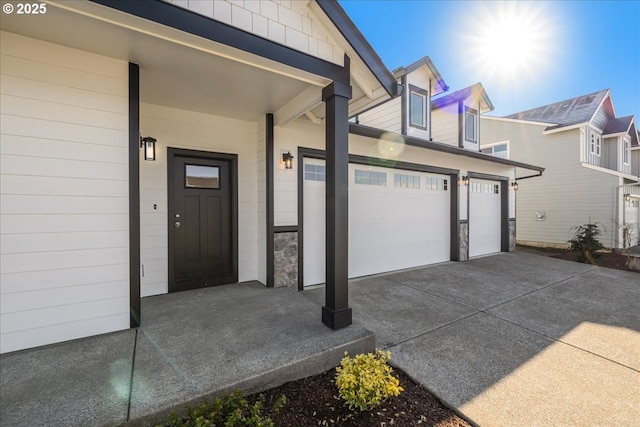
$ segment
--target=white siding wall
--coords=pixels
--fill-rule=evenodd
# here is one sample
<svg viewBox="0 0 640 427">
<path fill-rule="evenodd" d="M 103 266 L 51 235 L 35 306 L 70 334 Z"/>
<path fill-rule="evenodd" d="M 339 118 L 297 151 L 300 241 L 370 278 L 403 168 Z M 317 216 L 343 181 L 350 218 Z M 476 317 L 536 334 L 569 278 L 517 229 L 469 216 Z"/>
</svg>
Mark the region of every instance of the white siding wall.
<svg viewBox="0 0 640 427">
<path fill-rule="evenodd" d="M 401 97 L 397 97 L 379 106 L 361 114 L 358 116 L 360 124 L 386 130 L 397 133 L 401 133 Z"/>
<path fill-rule="evenodd" d="M 345 51 L 334 40 L 322 24 L 311 12 L 306 1 L 292 0 L 277 1 L 267 0 L 164 0 L 208 17 L 316 57 L 341 65 L 343 64 Z"/>
<path fill-rule="evenodd" d="M 1 32 L 1 170 L 0 353 L 129 328 L 128 169 L 128 63 L 8 33 Z"/>
<path fill-rule="evenodd" d="M 504 122 L 482 118 L 481 137 L 484 144 L 510 139 L 510 159 L 545 167 L 544 176 L 519 181 L 519 189 L 517 193 L 517 241 L 559 245 L 564 245 L 573 235 L 571 228 L 591 221 L 603 224 L 607 230 L 602 239 L 604 246 L 613 246 L 617 220 L 614 217 L 614 193 L 619 181 L 618 177 L 583 167 L 580 163 L 580 130 L 576 129 L 543 136 L 544 126 Z M 545 212 L 545 221 L 536 221 L 536 212 Z"/>
<path fill-rule="evenodd" d="M 442 167 L 460 170 L 461 175 L 465 175 L 469 171 L 504 176 L 514 179 L 513 167 L 461 156 L 427 150 L 387 141 L 381 142 L 355 135 L 349 135 L 349 153 L 378 158 L 388 158 L 387 153 L 394 152 L 394 160 Z M 298 146 L 325 150 L 324 128 L 301 120 L 297 120 L 281 128 L 276 128 L 275 136 L 276 150 L 275 157 L 281 156 L 281 152 L 289 150 L 295 155 Z M 276 225 L 297 225 L 297 159 L 293 170 L 287 171 L 283 170 L 279 175 L 280 167 L 276 157 L 276 184 L 275 188 L 276 196 L 275 211 Z M 460 219 L 467 219 L 467 194 L 466 187 L 460 187 Z M 279 192 L 288 193 L 278 197 Z M 388 150 L 393 145 L 394 151 Z M 510 191 L 510 198 L 515 195 Z M 281 200 L 286 199 L 285 204 Z"/>
<path fill-rule="evenodd" d="M 434 141 L 449 144 L 455 146 L 459 146 L 459 132 L 458 128 L 459 124 L 458 111 L 458 104 L 453 104 L 432 110 L 432 136 Z"/>
<path fill-rule="evenodd" d="M 239 281 L 255 280 L 259 279 L 258 266 L 258 238 L 259 234 L 258 217 L 258 181 L 256 167 L 259 163 L 258 158 L 258 125 L 254 123 L 148 104 L 141 104 L 141 129 L 142 135 L 150 135 L 157 139 L 156 150 L 156 161 L 140 161 L 141 179 L 141 261 L 144 266 L 145 275 L 142 279 L 141 292 L 142 296 L 160 294 L 168 292 L 167 273 L 168 266 L 167 205 L 167 147 L 200 150 L 214 152 L 238 154 L 238 193 L 239 221 L 238 225 L 239 265 Z M 264 264 L 264 257 L 259 260 Z M 158 209 L 152 208 L 155 203 Z"/>
</svg>

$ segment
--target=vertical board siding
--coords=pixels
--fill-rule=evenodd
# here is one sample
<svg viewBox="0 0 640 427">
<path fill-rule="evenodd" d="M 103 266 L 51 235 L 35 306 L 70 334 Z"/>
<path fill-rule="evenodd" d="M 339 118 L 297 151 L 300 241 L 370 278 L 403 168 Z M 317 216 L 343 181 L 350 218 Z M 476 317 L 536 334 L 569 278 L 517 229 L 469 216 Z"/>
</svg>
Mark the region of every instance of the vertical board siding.
<svg viewBox="0 0 640 427">
<path fill-rule="evenodd" d="M 258 258 L 259 221 L 264 222 L 264 216 L 258 218 L 258 194 L 259 188 L 257 171 L 259 147 L 257 123 L 249 122 L 155 105 L 142 103 L 140 128 L 143 136 L 151 136 L 157 139 L 155 161 L 140 160 L 141 228 L 141 263 L 145 271 L 141 281 L 141 296 L 168 293 L 168 229 L 167 170 L 167 147 L 189 149 L 238 155 L 238 281 L 258 280 L 258 264 L 265 262 L 263 258 Z"/>
<path fill-rule="evenodd" d="M 1 353 L 129 328 L 128 169 L 128 63 L 2 31 L 0 68 L 0 123 L 2 143 L 0 150 L 0 231 L 1 235 L 0 256 L 0 349 Z"/>
<path fill-rule="evenodd" d="M 573 234 L 572 227 L 584 224 L 590 221 L 602 224 L 606 229 L 601 240 L 605 246 L 613 246 L 617 220 L 613 217 L 615 188 L 618 183 L 618 177 L 580 166 L 580 158 L 581 130 L 577 129 L 551 134 L 542 135 L 545 126 L 508 122 L 482 118 L 481 135 L 483 145 L 510 139 L 510 159 L 547 168 L 542 176 L 519 181 L 519 188 L 517 194 L 517 240 L 547 244 L 565 245 Z M 545 221 L 536 220 L 536 212 L 545 212 Z"/>
</svg>

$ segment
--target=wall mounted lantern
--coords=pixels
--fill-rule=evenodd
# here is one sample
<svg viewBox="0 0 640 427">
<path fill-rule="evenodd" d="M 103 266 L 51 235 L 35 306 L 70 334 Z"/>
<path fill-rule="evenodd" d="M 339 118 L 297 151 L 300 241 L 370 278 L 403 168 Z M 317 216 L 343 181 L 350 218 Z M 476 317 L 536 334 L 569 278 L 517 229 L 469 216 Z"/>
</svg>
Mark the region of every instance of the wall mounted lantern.
<svg viewBox="0 0 640 427">
<path fill-rule="evenodd" d="M 284 164 L 286 169 L 293 169 L 293 160 L 294 156 L 289 152 L 283 153 L 282 160 Z"/>
<path fill-rule="evenodd" d="M 144 159 L 150 161 L 155 161 L 156 154 L 155 149 L 155 144 L 157 140 L 152 137 L 140 137 L 140 146 L 144 148 Z"/>
<path fill-rule="evenodd" d="M 518 185 L 517 181 L 515 181 L 511 183 L 511 186 L 514 191 L 517 191 L 518 189 Z"/>
<path fill-rule="evenodd" d="M 625 195 L 624 193 L 624 200 L 628 202 L 630 201 L 631 197 L 630 193 L 626 193 Z"/>
<path fill-rule="evenodd" d="M 466 186 L 470 185 L 469 184 L 469 181 L 470 179 L 468 175 L 466 175 L 462 177 L 462 184 Z"/>
</svg>

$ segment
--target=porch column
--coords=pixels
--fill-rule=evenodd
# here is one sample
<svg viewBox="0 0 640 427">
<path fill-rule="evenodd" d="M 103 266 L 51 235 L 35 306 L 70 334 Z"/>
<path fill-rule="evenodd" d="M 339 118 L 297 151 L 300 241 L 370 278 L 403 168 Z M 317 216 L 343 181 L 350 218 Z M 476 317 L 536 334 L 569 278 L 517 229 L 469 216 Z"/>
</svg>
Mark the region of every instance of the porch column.
<svg viewBox="0 0 640 427">
<path fill-rule="evenodd" d="M 322 309 L 322 322 L 333 329 L 338 329 L 352 324 L 352 311 L 348 304 L 348 145 L 348 101 L 351 97 L 351 87 L 347 84 L 334 81 L 322 90 L 322 98 L 326 105 L 326 289 L 326 302 Z"/>
</svg>

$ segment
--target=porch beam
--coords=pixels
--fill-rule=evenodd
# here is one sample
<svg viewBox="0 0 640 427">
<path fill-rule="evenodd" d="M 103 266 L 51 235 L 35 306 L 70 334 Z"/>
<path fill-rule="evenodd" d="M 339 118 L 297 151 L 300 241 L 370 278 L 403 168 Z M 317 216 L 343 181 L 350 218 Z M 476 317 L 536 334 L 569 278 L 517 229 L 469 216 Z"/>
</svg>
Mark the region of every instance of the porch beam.
<svg viewBox="0 0 640 427">
<path fill-rule="evenodd" d="M 348 167 L 349 160 L 348 145 L 349 128 L 348 123 L 348 103 L 352 93 L 349 85 L 338 82 L 333 82 L 322 90 L 322 99 L 326 104 L 326 261 L 326 269 L 325 304 L 322 308 L 322 322 L 333 329 L 339 329 L 352 324 L 352 311 L 348 304 Z"/>
<path fill-rule="evenodd" d="M 318 105 L 322 103 L 321 89 L 315 86 L 310 86 L 297 95 L 275 112 L 275 126 L 283 126 L 301 116 Z"/>
</svg>

